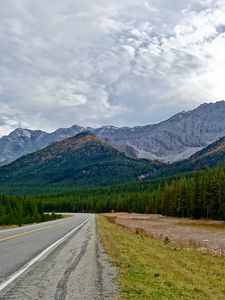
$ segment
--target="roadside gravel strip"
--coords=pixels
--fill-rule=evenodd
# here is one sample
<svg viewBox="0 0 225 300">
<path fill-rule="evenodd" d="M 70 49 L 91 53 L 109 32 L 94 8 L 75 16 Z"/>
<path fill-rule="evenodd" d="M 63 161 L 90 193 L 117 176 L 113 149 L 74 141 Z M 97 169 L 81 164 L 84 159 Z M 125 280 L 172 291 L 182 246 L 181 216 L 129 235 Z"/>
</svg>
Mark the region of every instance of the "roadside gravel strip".
<svg viewBox="0 0 225 300">
<path fill-rule="evenodd" d="M 45 253 L 33 264 L 0 292 L 0 300 L 9 300 L 13 299 L 20 300 L 42 299 L 51 300 L 70 300 L 83 299 L 92 300 L 115 299 L 116 289 L 113 279 L 115 275 L 115 271 L 108 263 L 99 243 L 97 233 L 95 219 L 95 215 L 90 215 L 90 220 L 64 240 Z"/>
</svg>

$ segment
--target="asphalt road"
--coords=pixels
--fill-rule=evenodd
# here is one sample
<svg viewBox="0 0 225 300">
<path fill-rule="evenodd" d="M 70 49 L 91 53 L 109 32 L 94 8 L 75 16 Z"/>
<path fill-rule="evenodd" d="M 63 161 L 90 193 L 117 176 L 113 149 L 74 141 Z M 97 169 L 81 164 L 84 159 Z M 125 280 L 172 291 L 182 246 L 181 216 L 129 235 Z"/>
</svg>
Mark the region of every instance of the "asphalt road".
<svg viewBox="0 0 225 300">
<path fill-rule="evenodd" d="M 18 300 L 35 299 L 52 299 L 57 300 L 88 299 L 92 300 L 99 299 L 114 299 L 116 288 L 113 283 L 114 272 L 113 268 L 109 265 L 99 243 L 96 231 L 95 216 L 86 214 L 75 214 L 72 217 L 44 223 L 8 230 L 0 231 L 0 300 L 6 299 L 9 300 L 14 299 Z"/>
</svg>

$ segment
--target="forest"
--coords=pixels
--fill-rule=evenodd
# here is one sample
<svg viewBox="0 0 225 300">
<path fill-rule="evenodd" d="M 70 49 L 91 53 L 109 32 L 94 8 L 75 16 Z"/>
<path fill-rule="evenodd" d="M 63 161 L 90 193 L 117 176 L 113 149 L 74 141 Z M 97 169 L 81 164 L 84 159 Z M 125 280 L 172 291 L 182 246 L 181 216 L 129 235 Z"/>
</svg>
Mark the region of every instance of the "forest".
<svg viewBox="0 0 225 300">
<path fill-rule="evenodd" d="M 212 169 L 207 168 L 203 171 L 195 171 L 192 176 L 171 179 L 152 182 L 134 183 L 106 188 L 90 190 L 77 191 L 66 194 L 62 194 L 36 197 L 36 202 L 41 202 L 45 211 L 65 211 L 78 212 L 82 211 L 89 212 L 109 212 L 113 210 L 117 212 L 127 211 L 141 213 L 156 213 L 170 216 L 194 218 L 203 218 L 225 220 L 225 165 Z"/>
<path fill-rule="evenodd" d="M 53 220 L 57 218 L 61 218 L 61 215 L 53 213 L 47 213 L 49 214 L 44 213 L 44 209 L 41 201 L 36 201 L 29 199 L 25 197 L 8 197 L 4 195 L 0 195 L 0 225 L 19 225 L 46 221 Z"/>
<path fill-rule="evenodd" d="M 91 189 L 70 191 L 56 194 L 49 194 L 37 196 L 7 196 L 2 195 L 0 198 L 0 224 L 18 224 L 45 220 L 52 217 L 49 215 L 43 214 L 43 212 L 96 212 L 96 213 L 113 211 L 118 212 L 124 211 L 142 213 L 155 213 L 169 216 L 195 218 L 196 219 L 201 218 L 225 220 L 225 164 L 212 169 L 207 168 L 203 171 L 196 171 L 191 175 L 184 176 L 177 178 L 163 178 L 159 180 L 137 182 L 120 185 Z"/>
</svg>

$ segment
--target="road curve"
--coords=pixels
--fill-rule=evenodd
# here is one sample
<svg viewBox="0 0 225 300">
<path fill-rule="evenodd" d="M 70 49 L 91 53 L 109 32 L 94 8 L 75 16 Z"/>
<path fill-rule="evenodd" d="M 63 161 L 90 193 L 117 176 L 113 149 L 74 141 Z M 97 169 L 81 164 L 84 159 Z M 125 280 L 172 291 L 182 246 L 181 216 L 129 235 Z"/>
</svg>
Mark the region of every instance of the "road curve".
<svg viewBox="0 0 225 300">
<path fill-rule="evenodd" d="M 7 300 L 46 299 L 62 300 L 91 299 L 89 300 L 114 299 L 116 289 L 113 283 L 114 271 L 108 263 L 99 243 L 96 231 L 95 216 L 86 214 L 75 214 L 72 217 L 54 221 L 8 230 L 0 231 L 0 300 Z M 24 270 L 19 276 L 14 279 L 13 274 L 18 274 L 22 270 Z M 5 284 L 9 278 L 12 278 L 12 282 Z M 23 267 L 32 262 L 27 269 Z"/>
</svg>

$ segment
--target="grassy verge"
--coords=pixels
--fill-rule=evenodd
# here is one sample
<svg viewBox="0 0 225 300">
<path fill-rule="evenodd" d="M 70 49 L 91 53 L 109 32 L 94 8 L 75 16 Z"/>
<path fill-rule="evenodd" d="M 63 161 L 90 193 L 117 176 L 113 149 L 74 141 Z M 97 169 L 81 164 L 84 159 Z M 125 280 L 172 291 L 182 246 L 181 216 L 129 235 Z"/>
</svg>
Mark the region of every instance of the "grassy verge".
<svg viewBox="0 0 225 300">
<path fill-rule="evenodd" d="M 163 241 L 157 240 L 138 234 L 130 232 L 129 230 L 113 223 L 113 221 L 99 215 L 97 218 L 97 222 L 102 242 L 106 251 L 111 256 L 113 263 L 118 267 L 118 274 L 117 278 L 120 289 L 120 300 L 144 299 L 148 300 L 173 299 L 211 299 L 215 300 L 220 299 L 225 299 L 225 259 L 206 254 L 201 254 L 189 249 L 176 249 L 169 244 L 165 245 Z"/>
<path fill-rule="evenodd" d="M 19 227 L 18 225 L 1 225 L 0 228 L 0 232 L 2 230 L 11 229 Z"/>
</svg>

